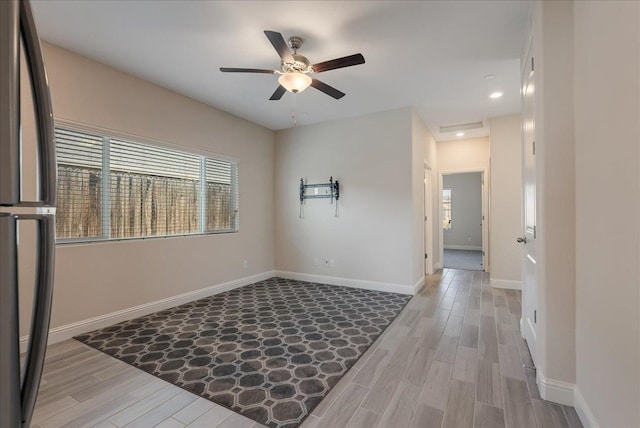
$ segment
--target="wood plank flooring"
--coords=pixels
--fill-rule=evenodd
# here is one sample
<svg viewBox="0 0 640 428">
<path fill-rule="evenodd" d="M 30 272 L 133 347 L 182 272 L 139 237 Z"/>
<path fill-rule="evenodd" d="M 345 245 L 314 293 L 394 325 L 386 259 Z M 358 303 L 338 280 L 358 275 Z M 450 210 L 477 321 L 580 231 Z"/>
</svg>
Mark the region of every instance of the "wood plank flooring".
<svg viewBox="0 0 640 428">
<path fill-rule="evenodd" d="M 413 427 L 429 428 L 460 427 L 516 428 L 581 427 L 580 422 L 573 408 L 542 401 L 535 383 L 535 370 L 523 367 L 534 365 L 519 331 L 520 292 L 509 290 L 491 289 L 485 272 L 445 269 L 436 275 L 428 277 L 426 285 L 409 303 L 400 315 L 302 424 L 302 428 L 327 427 L 406 428 Z M 49 346 L 42 383 L 32 424 L 35 428 L 74 427 L 160 427 L 164 428 L 203 427 L 255 428 L 262 425 L 156 378 L 73 340 Z"/>
</svg>

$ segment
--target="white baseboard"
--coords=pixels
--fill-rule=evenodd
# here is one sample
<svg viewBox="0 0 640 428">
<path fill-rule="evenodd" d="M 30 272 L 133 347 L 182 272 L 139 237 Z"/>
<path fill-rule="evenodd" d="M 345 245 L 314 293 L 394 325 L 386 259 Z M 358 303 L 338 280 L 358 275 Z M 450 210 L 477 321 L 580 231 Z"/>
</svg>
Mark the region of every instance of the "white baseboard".
<svg viewBox="0 0 640 428">
<path fill-rule="evenodd" d="M 600 425 L 591 411 L 584 398 L 577 384 L 574 389 L 574 406 L 577 413 L 584 427 L 585 428 L 600 428 Z"/>
<path fill-rule="evenodd" d="M 283 278 L 292 279 L 303 281 L 320 283 L 358 288 L 379 291 L 393 292 L 397 293 L 414 295 L 419 287 L 424 283 L 424 278 L 413 285 L 409 285 L 385 283 L 365 280 L 360 280 L 320 275 L 276 270 L 275 275 Z"/>
<path fill-rule="evenodd" d="M 435 263 L 433 267 L 434 271 L 434 272 L 438 270 L 443 268 L 443 266 L 442 262 L 438 262 L 436 263 Z"/>
<path fill-rule="evenodd" d="M 518 290 L 522 290 L 522 281 L 509 280 L 490 278 L 490 283 L 491 287 L 496 288 L 505 289 Z"/>
<path fill-rule="evenodd" d="M 415 295 L 420 288 L 425 285 L 426 281 L 425 276 L 423 276 L 414 284 L 413 289 L 415 290 L 411 294 Z"/>
<path fill-rule="evenodd" d="M 540 394 L 542 399 L 569 406 L 573 406 L 574 404 L 575 384 L 548 378 L 545 378 L 541 369 L 537 367 L 537 382 Z"/>
<path fill-rule="evenodd" d="M 482 246 L 475 246 L 455 245 L 444 245 L 443 247 L 444 249 L 461 250 L 482 251 Z"/>
<path fill-rule="evenodd" d="M 151 302 L 84 320 L 53 328 L 49 330 L 48 344 L 54 344 L 71 338 L 75 336 L 109 326 L 117 323 L 153 313 L 162 310 L 217 294 L 237 288 L 274 277 L 274 271 L 268 271 L 262 273 L 211 286 L 206 288 Z M 20 340 L 20 352 L 26 352 L 28 336 L 22 336 Z"/>
</svg>

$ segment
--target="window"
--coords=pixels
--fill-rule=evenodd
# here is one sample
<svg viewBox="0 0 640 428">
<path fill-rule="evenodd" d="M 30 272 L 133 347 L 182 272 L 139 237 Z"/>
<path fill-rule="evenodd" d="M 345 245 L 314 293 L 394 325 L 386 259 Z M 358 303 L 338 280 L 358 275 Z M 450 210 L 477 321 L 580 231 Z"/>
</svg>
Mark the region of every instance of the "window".
<svg viewBox="0 0 640 428">
<path fill-rule="evenodd" d="M 443 203 L 442 210 L 443 208 L 443 230 L 451 230 L 452 226 L 452 189 L 443 189 L 443 193 L 442 197 Z"/>
<path fill-rule="evenodd" d="M 59 128 L 55 129 L 58 169 L 58 202 L 56 230 L 58 242 L 107 240 L 227 232 L 237 232 L 238 226 L 237 163 L 120 139 Z"/>
</svg>

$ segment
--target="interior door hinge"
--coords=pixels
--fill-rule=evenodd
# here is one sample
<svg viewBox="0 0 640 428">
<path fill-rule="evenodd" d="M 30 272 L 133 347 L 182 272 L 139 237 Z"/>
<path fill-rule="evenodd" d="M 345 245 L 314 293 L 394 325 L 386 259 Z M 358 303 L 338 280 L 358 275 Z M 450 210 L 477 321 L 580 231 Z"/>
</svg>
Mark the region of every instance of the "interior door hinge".
<svg viewBox="0 0 640 428">
<path fill-rule="evenodd" d="M 532 57 L 531 60 L 531 71 L 534 71 L 534 57 Z"/>
<path fill-rule="evenodd" d="M 428 257 L 428 255 L 426 252 L 425 254 L 425 259 L 429 258 Z"/>
<path fill-rule="evenodd" d="M 535 240 L 537 236 L 537 232 L 535 224 L 533 227 L 533 236 Z"/>
<path fill-rule="evenodd" d="M 536 154 L 535 145 L 535 141 L 533 141 L 532 144 L 532 154 L 534 155 Z"/>
<path fill-rule="evenodd" d="M 534 323 L 537 323 L 537 310 L 534 310 Z"/>
</svg>

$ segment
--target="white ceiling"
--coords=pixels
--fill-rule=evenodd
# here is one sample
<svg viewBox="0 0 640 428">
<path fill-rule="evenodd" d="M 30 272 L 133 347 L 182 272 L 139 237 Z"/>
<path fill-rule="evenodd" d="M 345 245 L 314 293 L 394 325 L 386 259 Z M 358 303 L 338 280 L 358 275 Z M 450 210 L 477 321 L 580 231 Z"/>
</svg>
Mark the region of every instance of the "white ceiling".
<svg viewBox="0 0 640 428">
<path fill-rule="evenodd" d="M 151 1 L 72 1 L 50 0 L 32 2 L 41 38 L 274 130 L 293 127 L 292 111 L 296 112 L 298 126 L 409 106 L 414 107 L 438 140 L 455 139 L 453 133 L 439 133 L 439 126 L 481 121 L 494 116 L 520 112 L 519 65 L 531 3 L 526 1 Z M 337 101 L 311 87 L 298 95 L 286 94 L 281 101 L 268 101 L 277 86 L 277 76 L 265 74 L 236 74 L 218 72 L 220 66 L 279 69 L 279 57 L 264 35 L 262 30 L 276 30 L 286 38 L 295 34 L 306 40 L 299 52 L 314 63 L 361 52 L 367 64 L 322 73 L 316 77 L 348 94 Z M 466 132 L 465 138 L 488 135 L 487 125 L 483 129 Z M 494 90 L 504 91 L 504 96 L 496 101 L 487 96 Z M 483 79 L 489 73 L 496 77 L 490 80 Z"/>
</svg>

